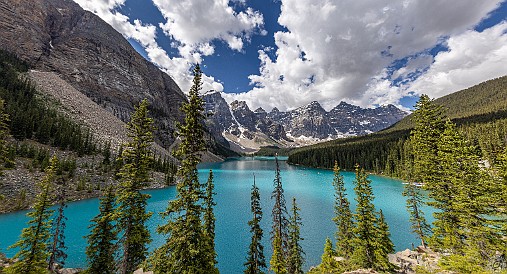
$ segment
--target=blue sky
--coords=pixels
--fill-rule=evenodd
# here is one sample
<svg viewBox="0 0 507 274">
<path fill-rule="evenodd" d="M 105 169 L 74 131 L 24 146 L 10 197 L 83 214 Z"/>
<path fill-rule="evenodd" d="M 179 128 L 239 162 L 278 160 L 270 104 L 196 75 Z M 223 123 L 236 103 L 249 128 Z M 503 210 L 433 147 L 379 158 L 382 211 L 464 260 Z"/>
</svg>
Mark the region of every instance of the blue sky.
<svg viewBox="0 0 507 274">
<path fill-rule="evenodd" d="M 188 89 L 191 77 L 190 70 L 195 63 L 201 63 L 205 74 L 205 89 L 221 91 L 227 100 L 245 100 L 253 110 L 260 106 L 269 111 L 275 106 L 282 110 L 294 108 L 317 100 L 328 110 L 343 100 L 366 108 L 391 103 L 408 109 L 412 107 L 420 94 L 437 97 L 507 74 L 507 2 L 498 0 L 425 1 L 421 0 L 366 0 L 362 1 L 344 0 L 234 0 L 75 0 L 83 7 L 98 15 L 125 36 L 142 55 L 172 76 L 184 91 Z"/>
</svg>

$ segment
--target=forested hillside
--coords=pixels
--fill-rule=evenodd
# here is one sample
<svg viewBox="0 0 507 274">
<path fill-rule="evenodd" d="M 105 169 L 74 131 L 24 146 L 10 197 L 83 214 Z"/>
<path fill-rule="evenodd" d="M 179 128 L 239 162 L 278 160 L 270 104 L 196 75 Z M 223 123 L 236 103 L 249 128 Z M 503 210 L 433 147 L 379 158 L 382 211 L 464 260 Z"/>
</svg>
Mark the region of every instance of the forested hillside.
<svg viewBox="0 0 507 274">
<path fill-rule="evenodd" d="M 32 83 L 27 76 L 29 65 L 8 52 L 0 50 L 0 101 L 2 148 L 0 156 L 0 170 L 5 175 L 0 178 L 0 212 L 5 212 L 23 209 L 30 207 L 37 192 L 35 181 L 39 180 L 44 175 L 43 171 L 50 165 L 51 155 L 56 155 L 60 158 L 56 172 L 65 181 L 67 192 L 67 199 L 72 200 L 81 199 L 100 195 L 100 190 L 112 181 L 122 164 L 114 159 L 121 153 L 122 148 L 113 147 L 110 143 L 98 141 L 90 129 L 72 118 L 64 111 L 65 107 L 61 106 L 58 102 L 42 94 Z M 152 169 L 159 171 L 154 175 L 156 183 L 152 187 L 163 182 L 167 184 L 173 183 L 175 165 L 165 157 L 158 153 L 153 153 L 156 161 L 152 163 Z"/>
<path fill-rule="evenodd" d="M 365 136 L 342 139 L 301 148 L 294 150 L 289 157 L 289 163 L 317 167 L 331 168 L 336 160 L 342 168 L 352 170 L 356 163 L 360 163 L 366 169 L 378 173 L 405 178 L 411 177 L 401 164 L 408 155 L 408 145 L 404 143 L 410 135 L 410 131 L 412 127 L 411 114 L 392 127 L 380 132 Z M 483 158 L 491 163 L 495 162 L 498 154 L 505 147 L 507 132 L 507 76 L 491 80 L 461 91 L 436 99 L 435 103 L 444 107 L 444 115 L 454 121 L 458 126 L 460 131 L 470 140 L 479 146 Z"/>
</svg>

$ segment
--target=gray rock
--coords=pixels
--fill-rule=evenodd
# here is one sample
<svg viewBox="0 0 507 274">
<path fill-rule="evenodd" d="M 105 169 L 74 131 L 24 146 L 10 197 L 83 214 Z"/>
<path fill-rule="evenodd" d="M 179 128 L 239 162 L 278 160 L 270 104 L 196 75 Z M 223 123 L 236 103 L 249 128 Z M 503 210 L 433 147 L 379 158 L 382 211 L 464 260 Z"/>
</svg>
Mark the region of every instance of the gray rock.
<svg viewBox="0 0 507 274">
<path fill-rule="evenodd" d="M 151 114 L 156 120 L 157 131 L 156 138 L 159 144 L 167 148 L 173 141 L 174 121 L 181 121 L 183 117 L 179 107 L 186 98 L 172 78 L 139 55 L 124 37 L 97 16 L 84 10 L 72 0 L 0 0 L 0 48 L 13 52 L 21 58 L 27 61 L 37 70 L 57 73 L 65 81 L 125 122 L 129 120 L 135 104 L 144 98 L 149 99 Z"/>
</svg>

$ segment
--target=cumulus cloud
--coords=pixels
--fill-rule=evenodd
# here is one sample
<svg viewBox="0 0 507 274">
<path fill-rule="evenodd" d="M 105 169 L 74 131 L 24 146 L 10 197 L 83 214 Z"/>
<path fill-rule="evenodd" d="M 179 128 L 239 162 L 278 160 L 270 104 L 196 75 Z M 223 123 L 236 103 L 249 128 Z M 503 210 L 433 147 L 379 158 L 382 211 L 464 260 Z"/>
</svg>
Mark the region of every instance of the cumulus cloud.
<svg viewBox="0 0 507 274">
<path fill-rule="evenodd" d="M 504 22 L 481 32 L 478 32 L 470 30 L 458 35 L 449 38 L 447 45 L 449 50 L 445 52 L 441 52 L 435 57 L 435 61 L 426 73 L 411 83 L 406 89 L 416 92 L 418 94 L 427 94 L 431 97 L 439 97 L 474 85 L 489 79 L 507 75 L 507 22 Z"/>
<path fill-rule="evenodd" d="M 340 1 L 322 0 L 282 0 L 281 12 L 278 22 L 288 30 L 275 33 L 276 55 L 272 60 L 266 50 L 259 51 L 260 74 L 250 76 L 252 90 L 235 96 L 229 94 L 228 99 L 244 99 L 254 108 L 261 106 L 267 109 L 275 106 L 284 109 L 290 109 L 318 99 L 327 110 L 343 100 L 363 106 L 371 106 L 376 104 L 395 103 L 408 92 L 409 82 L 399 86 L 393 85 L 394 76 L 405 78 L 415 74 L 422 74 L 429 77 L 439 72 L 446 73 L 444 63 L 451 62 L 442 59 L 453 59 L 444 53 L 433 60 L 432 56 L 424 53 L 435 45 L 447 41 L 452 56 L 471 50 L 483 58 L 493 61 L 505 55 L 505 51 L 497 51 L 495 56 L 490 50 L 498 48 L 502 41 L 490 42 L 485 40 L 479 45 L 470 41 L 458 48 L 462 38 L 474 34 L 470 30 L 502 1 L 490 0 L 479 1 L 473 0 L 451 1 L 444 0 L 426 1 L 404 0 L 372 0 L 366 1 L 344 0 Z M 468 71 L 480 73 L 482 78 L 494 77 L 486 68 L 489 64 L 477 60 L 471 61 Z M 392 73 L 387 69 L 393 62 L 410 56 L 405 66 Z M 422 79 L 412 85 L 414 89 L 425 84 Z M 478 47 L 473 49 L 465 49 L 474 46 Z M 497 33 L 496 39 L 502 35 Z"/>
<path fill-rule="evenodd" d="M 262 14 L 248 7 L 244 11 L 236 12 L 227 0 L 191 0 L 187 1 L 173 0 L 152 0 L 165 18 L 166 22 L 159 25 L 166 35 L 179 42 L 176 46 L 182 56 L 187 57 L 195 53 L 203 55 L 209 55 L 210 51 L 202 51 L 202 45 L 206 44 L 212 47 L 211 41 L 216 40 L 220 40 L 226 43 L 232 50 L 241 51 L 245 42 L 255 32 L 261 32 L 264 23 Z M 240 4 L 245 5 L 245 1 L 241 1 Z"/>
</svg>

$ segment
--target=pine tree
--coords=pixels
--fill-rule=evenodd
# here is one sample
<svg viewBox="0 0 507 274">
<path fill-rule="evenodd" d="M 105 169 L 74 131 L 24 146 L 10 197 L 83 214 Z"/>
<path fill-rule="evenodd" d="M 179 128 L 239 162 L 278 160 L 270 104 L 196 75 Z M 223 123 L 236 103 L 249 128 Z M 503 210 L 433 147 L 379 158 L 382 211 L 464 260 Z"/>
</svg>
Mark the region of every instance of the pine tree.
<svg viewBox="0 0 507 274">
<path fill-rule="evenodd" d="M 89 227 L 91 231 L 87 237 L 88 244 L 86 248 L 86 252 L 88 263 L 88 268 L 87 273 L 91 274 L 95 273 L 112 274 L 116 273 L 115 255 L 116 249 L 115 241 L 117 240 L 117 231 L 115 228 L 116 212 L 115 208 L 116 204 L 116 197 L 113 187 L 109 186 L 105 191 L 104 196 L 100 199 L 99 214 L 91 220 L 92 224 Z"/>
<path fill-rule="evenodd" d="M 180 179 L 177 185 L 177 197 L 169 202 L 166 212 L 161 215 L 169 220 L 167 224 L 160 226 L 157 232 L 169 235 L 165 244 L 157 249 L 150 261 L 151 265 L 157 273 L 207 273 L 217 271 L 214 267 L 210 269 L 213 263 L 209 261 L 206 245 L 208 240 L 205 234 L 201 220 L 204 209 L 199 200 L 204 194 L 198 179 L 197 165 L 205 148 L 203 120 L 204 103 L 199 94 L 202 86 L 200 66 L 195 66 L 193 84 L 190 90 L 188 103 L 183 103 L 181 110 L 185 113 L 184 124 L 177 124 L 178 133 L 181 143 L 174 155 L 182 161 L 177 173 Z"/>
<path fill-rule="evenodd" d="M 53 237 L 53 241 L 51 244 L 51 249 L 49 261 L 48 265 L 48 269 L 54 272 L 56 268 L 55 267 L 55 263 L 60 266 L 64 266 L 67 255 L 64 251 L 68 248 L 65 245 L 65 235 L 66 221 L 67 219 L 64 214 L 64 210 L 67 206 L 66 201 L 66 186 L 67 185 L 63 184 L 58 187 L 56 198 L 57 203 L 58 201 L 58 207 L 56 216 L 53 222 L 52 233 Z"/>
<path fill-rule="evenodd" d="M 444 130 L 445 125 L 442 107 L 436 104 L 426 95 L 422 95 L 416 104 L 416 108 L 413 114 L 412 119 L 414 126 L 411 132 L 410 141 L 412 146 L 414 159 L 413 160 L 413 179 L 424 184 L 424 187 L 429 193 L 430 198 L 439 191 L 437 184 L 439 180 L 438 175 L 439 170 L 438 155 L 438 149 L 437 144 Z"/>
<path fill-rule="evenodd" d="M 495 192 L 496 187 L 487 173 L 480 168 L 477 148 L 463 137 L 452 122 L 446 121 L 445 129 L 438 143 L 438 153 L 440 166 L 439 175 L 440 180 L 436 184 L 438 191 L 432 195 L 433 200 L 430 204 L 439 210 L 435 213 L 434 232 L 432 243 L 441 250 L 451 251 L 455 256 L 448 259 L 452 261 L 471 262 L 475 265 L 487 267 L 488 261 L 495 253 L 502 244 L 503 232 L 495 226 L 496 220 L 486 216 L 493 216 L 498 211 L 492 205 L 491 193 Z M 454 264 L 455 267 L 464 263 Z"/>
<path fill-rule="evenodd" d="M 20 239 L 13 245 L 9 248 L 14 248 L 18 247 L 20 249 L 14 257 L 20 260 L 6 270 L 8 273 L 18 273 L 35 274 L 47 272 L 46 271 L 48 265 L 47 261 L 49 257 L 49 241 L 51 237 L 51 233 L 52 221 L 51 217 L 54 211 L 50 209 L 52 204 L 54 187 L 53 183 L 58 165 L 58 160 L 56 156 L 52 156 L 50 165 L 46 170 L 46 174 L 39 184 L 40 192 L 37 196 L 32 210 L 26 215 L 31 219 L 28 223 L 29 227 L 23 229 Z"/>
<path fill-rule="evenodd" d="M 273 217 L 272 225 L 271 238 L 273 250 L 273 254 L 270 261 L 271 269 L 276 273 L 286 273 L 287 269 L 286 268 L 288 244 L 288 233 L 287 229 L 288 227 L 287 212 L 282 184 L 278 159 L 275 156 L 275 163 L 276 167 L 274 183 L 274 189 L 270 198 L 275 200 L 272 212 L 272 219 Z"/>
<path fill-rule="evenodd" d="M 431 228 L 428 224 L 424 216 L 424 212 L 422 211 L 422 207 L 424 203 L 424 196 L 418 188 L 412 183 L 408 183 L 404 185 L 403 196 L 407 197 L 406 207 L 409 212 L 412 232 L 416 234 L 421 241 L 421 245 L 426 249 L 426 238 L 431 234 Z"/>
<path fill-rule="evenodd" d="M 340 174 L 340 170 L 336 161 L 333 169 L 334 175 L 333 184 L 335 191 L 335 203 L 334 208 L 335 212 L 335 216 L 333 219 L 337 227 L 336 238 L 337 241 L 336 246 L 336 253 L 337 255 L 345 258 L 349 258 L 353 252 L 352 246 L 353 232 L 353 225 L 352 214 L 350 210 L 350 204 L 347 198 L 343 177 L 344 176 Z"/>
<path fill-rule="evenodd" d="M 146 258 L 148 251 L 147 245 L 151 242 L 150 234 L 145 223 L 150 217 L 152 213 L 146 212 L 147 201 L 151 195 L 141 193 L 142 189 L 148 186 L 150 179 L 149 171 L 153 159 L 150 153 L 150 148 L 153 141 L 153 119 L 148 117 L 148 102 L 145 98 L 135 109 L 130 121 L 127 125 L 128 133 L 130 140 L 125 146 L 121 158 L 124 164 L 119 173 L 120 183 L 117 200 L 118 204 L 118 228 L 124 233 L 120 241 L 122 245 L 122 261 L 120 269 L 121 273 L 132 273 Z"/>
<path fill-rule="evenodd" d="M 273 251 L 272 258 L 271 256 L 270 263 L 270 270 L 271 270 L 276 274 L 284 274 L 288 273 L 287 271 L 287 267 L 283 252 L 282 239 L 283 238 L 279 235 L 279 231 L 276 231 L 272 241 Z"/>
<path fill-rule="evenodd" d="M 323 255 L 321 257 L 321 261 L 320 265 L 317 266 L 317 269 L 318 273 L 341 273 L 339 264 L 336 260 L 337 255 L 333 247 L 331 239 L 328 237 L 325 242 Z"/>
<path fill-rule="evenodd" d="M 304 252 L 302 247 L 300 243 L 303 239 L 300 234 L 300 228 L 302 224 L 301 218 L 299 213 L 300 209 L 297 205 L 295 196 L 293 197 L 291 214 L 289 221 L 288 247 L 289 248 L 288 253 L 288 266 L 287 264 L 288 273 L 299 274 L 304 273 L 302 268 L 304 263 Z"/>
<path fill-rule="evenodd" d="M 8 113 L 7 115 L 4 110 L 5 106 L 4 107 L 4 102 L 1 98 L 0 101 L 0 176 L 4 174 L 3 173 L 2 171 L 5 165 L 13 161 L 8 157 L 8 149 L 6 140 L 9 135 L 9 129 L 8 125 L 9 119 Z"/>
<path fill-rule="evenodd" d="M 254 176 L 254 181 L 251 194 L 251 211 L 254 217 L 247 223 L 250 227 L 250 231 L 252 235 L 251 242 L 249 247 L 247 261 L 243 264 L 247 267 L 244 272 L 246 274 L 260 274 L 264 273 L 263 269 L 267 268 L 264 253 L 263 254 L 264 248 L 261 242 L 263 235 L 263 231 L 260 225 L 261 220 L 263 215 L 262 210 L 260 203 L 260 195 L 259 190 L 255 183 L 255 174 Z"/>
<path fill-rule="evenodd" d="M 363 169 L 356 165 L 356 175 L 355 184 L 356 202 L 357 200 L 356 213 L 353 215 L 356 222 L 353 230 L 355 237 L 353 241 L 353 253 L 351 257 L 352 262 L 363 268 L 374 268 L 377 260 L 375 256 L 375 250 L 377 242 L 377 234 L 375 210 L 373 203 L 374 196 L 372 192 L 371 183 Z"/>
<path fill-rule="evenodd" d="M 208 247 L 207 256 L 209 256 L 208 261 L 210 264 L 209 269 L 216 270 L 215 264 L 217 263 L 216 258 L 217 255 L 215 249 L 215 223 L 216 219 L 214 214 L 213 209 L 216 204 L 213 197 L 216 193 L 214 191 L 213 172 L 210 170 L 208 179 L 206 185 L 206 194 L 204 198 L 204 228 L 208 243 L 207 242 Z"/>
<path fill-rule="evenodd" d="M 379 271 L 392 272 L 395 266 L 389 262 L 388 258 L 388 254 L 394 253 L 394 245 L 390 239 L 390 235 L 389 228 L 385 220 L 382 210 L 379 211 L 379 216 L 376 221 L 377 235 L 377 239 L 374 258 L 375 257 L 374 269 Z"/>
</svg>

